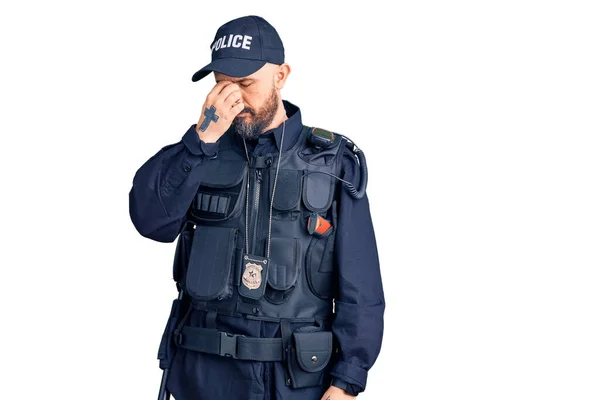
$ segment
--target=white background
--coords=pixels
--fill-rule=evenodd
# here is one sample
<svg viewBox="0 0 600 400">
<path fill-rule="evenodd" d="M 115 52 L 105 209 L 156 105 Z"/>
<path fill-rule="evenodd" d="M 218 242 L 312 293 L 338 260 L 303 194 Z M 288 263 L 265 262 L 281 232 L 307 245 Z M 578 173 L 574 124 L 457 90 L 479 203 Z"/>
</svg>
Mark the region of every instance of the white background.
<svg viewBox="0 0 600 400">
<path fill-rule="evenodd" d="M 364 399 L 600 399 L 600 140 L 600 14 L 594 1 L 461 1 L 367 2 L 354 6 L 347 2 L 121 1 L 28 1 L 3 3 L 0 10 L 1 58 L 2 197 L 1 306 L 2 399 L 156 399 L 161 374 L 155 354 L 176 288 L 170 276 L 175 243 L 163 244 L 139 236 L 128 217 L 128 194 L 136 169 L 164 145 L 177 142 L 198 116 L 214 77 L 192 84 L 191 74 L 210 61 L 209 46 L 220 24 L 248 13 L 263 16 L 279 30 L 292 71 L 282 96 L 301 107 L 304 123 L 342 133 L 354 140 L 367 156 L 369 171 L 368 190 L 386 294 L 385 332 L 382 352 L 370 373 Z"/>
</svg>

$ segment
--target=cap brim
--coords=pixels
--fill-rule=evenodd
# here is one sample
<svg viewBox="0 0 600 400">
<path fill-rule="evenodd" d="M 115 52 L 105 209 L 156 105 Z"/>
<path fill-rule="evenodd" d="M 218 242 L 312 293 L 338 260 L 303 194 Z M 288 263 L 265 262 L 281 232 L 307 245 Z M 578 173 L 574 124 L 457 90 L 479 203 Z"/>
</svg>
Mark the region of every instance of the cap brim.
<svg viewBox="0 0 600 400">
<path fill-rule="evenodd" d="M 234 77 L 244 77 L 252 74 L 264 66 L 268 62 L 263 60 L 255 60 L 236 58 L 224 58 L 220 59 L 216 59 L 195 73 L 192 78 L 192 82 L 196 82 L 212 72 L 217 72 Z"/>
</svg>

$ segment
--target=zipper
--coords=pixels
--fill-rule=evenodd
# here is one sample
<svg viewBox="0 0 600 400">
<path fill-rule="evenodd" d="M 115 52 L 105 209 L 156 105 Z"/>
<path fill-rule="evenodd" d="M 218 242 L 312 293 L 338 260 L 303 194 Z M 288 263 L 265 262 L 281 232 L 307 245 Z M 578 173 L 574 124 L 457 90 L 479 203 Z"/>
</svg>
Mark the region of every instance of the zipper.
<svg viewBox="0 0 600 400">
<path fill-rule="evenodd" d="M 256 254 L 255 252 L 258 220 L 259 203 L 261 187 L 262 179 L 262 170 L 257 168 L 255 171 L 254 200 L 251 214 L 252 218 L 252 224 L 251 222 L 252 230 L 252 241 L 251 253 Z"/>
</svg>

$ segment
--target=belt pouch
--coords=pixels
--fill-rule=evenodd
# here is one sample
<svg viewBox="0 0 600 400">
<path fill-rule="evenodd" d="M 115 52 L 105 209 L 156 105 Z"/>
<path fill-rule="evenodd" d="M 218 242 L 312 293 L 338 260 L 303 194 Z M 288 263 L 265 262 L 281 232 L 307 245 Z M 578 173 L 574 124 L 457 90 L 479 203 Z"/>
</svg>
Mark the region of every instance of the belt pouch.
<svg viewBox="0 0 600 400">
<path fill-rule="evenodd" d="M 309 331 L 305 328 L 298 328 L 293 333 L 293 346 L 289 347 L 289 352 L 287 360 L 292 386 L 294 388 L 317 386 L 322 384 L 325 369 L 330 360 L 332 352 L 332 331 Z M 308 328 L 315 329 L 315 327 L 309 327 Z"/>
<path fill-rule="evenodd" d="M 233 292 L 232 271 L 234 250 L 238 232 L 237 228 L 202 225 L 197 225 L 194 235 L 186 278 L 186 289 L 192 298 L 202 301 L 218 299 L 219 300 L 230 298 Z"/>
</svg>

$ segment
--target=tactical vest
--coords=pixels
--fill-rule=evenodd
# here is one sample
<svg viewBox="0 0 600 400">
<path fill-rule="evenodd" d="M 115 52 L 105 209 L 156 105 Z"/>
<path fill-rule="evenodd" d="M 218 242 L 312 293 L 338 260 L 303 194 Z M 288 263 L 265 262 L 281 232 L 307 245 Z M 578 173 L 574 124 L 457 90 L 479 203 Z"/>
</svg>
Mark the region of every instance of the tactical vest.
<svg viewBox="0 0 600 400">
<path fill-rule="evenodd" d="M 220 138 L 218 157 L 203 159 L 200 183 L 194 199 L 187 212 L 187 218 L 178 241 L 174 266 L 174 276 L 180 290 L 180 298 L 175 300 L 159 352 L 163 370 L 170 365 L 174 351 L 172 336 L 176 345 L 187 349 L 249 360 L 282 361 L 287 365 L 286 384 L 296 388 L 319 385 L 323 381 L 326 365 L 332 365 L 336 346 L 330 327 L 337 281 L 334 269 L 334 240 L 337 227 L 337 201 L 340 181 L 332 176 L 341 177 L 343 156 L 346 139 L 335 133 L 333 143 L 325 148 L 313 145 L 308 139 L 312 129 L 304 125 L 293 146 L 279 156 L 279 152 L 251 156 L 248 162 L 241 138 L 230 130 Z M 244 315 L 249 318 L 281 323 L 282 338 L 251 338 L 207 328 L 186 326 L 185 321 L 190 309 L 230 315 Z M 276 187 L 272 203 L 270 255 L 268 265 L 259 262 L 267 253 L 271 196 Z M 292 331 L 288 328 L 294 323 L 301 326 Z M 250 260 L 245 259 L 247 248 Z"/>
<path fill-rule="evenodd" d="M 243 258 L 248 247 L 249 255 L 267 256 L 270 207 L 279 156 L 278 152 L 255 156 L 249 153 L 250 163 L 230 130 L 220 141 L 218 157 L 205 159 L 202 165 L 202 176 L 196 196 L 188 211 L 188 221 L 183 233 L 192 239 L 185 247 L 189 249 L 186 265 L 176 278 L 196 309 L 214 309 L 227 314 L 250 314 L 257 318 L 273 319 L 306 320 L 330 317 L 335 289 L 333 249 L 337 219 L 336 191 L 340 181 L 327 174 L 341 176 L 344 138 L 336 134 L 333 146 L 326 149 L 317 148 L 307 141 L 311 128 L 304 126 L 292 148 L 282 153 L 272 207 L 270 256 L 267 269 L 259 261 L 248 269 Z M 323 231 L 314 225 L 323 220 L 329 228 Z M 248 289 L 253 283 L 258 289 Z M 246 223 L 249 231 L 246 237 Z"/>
</svg>

